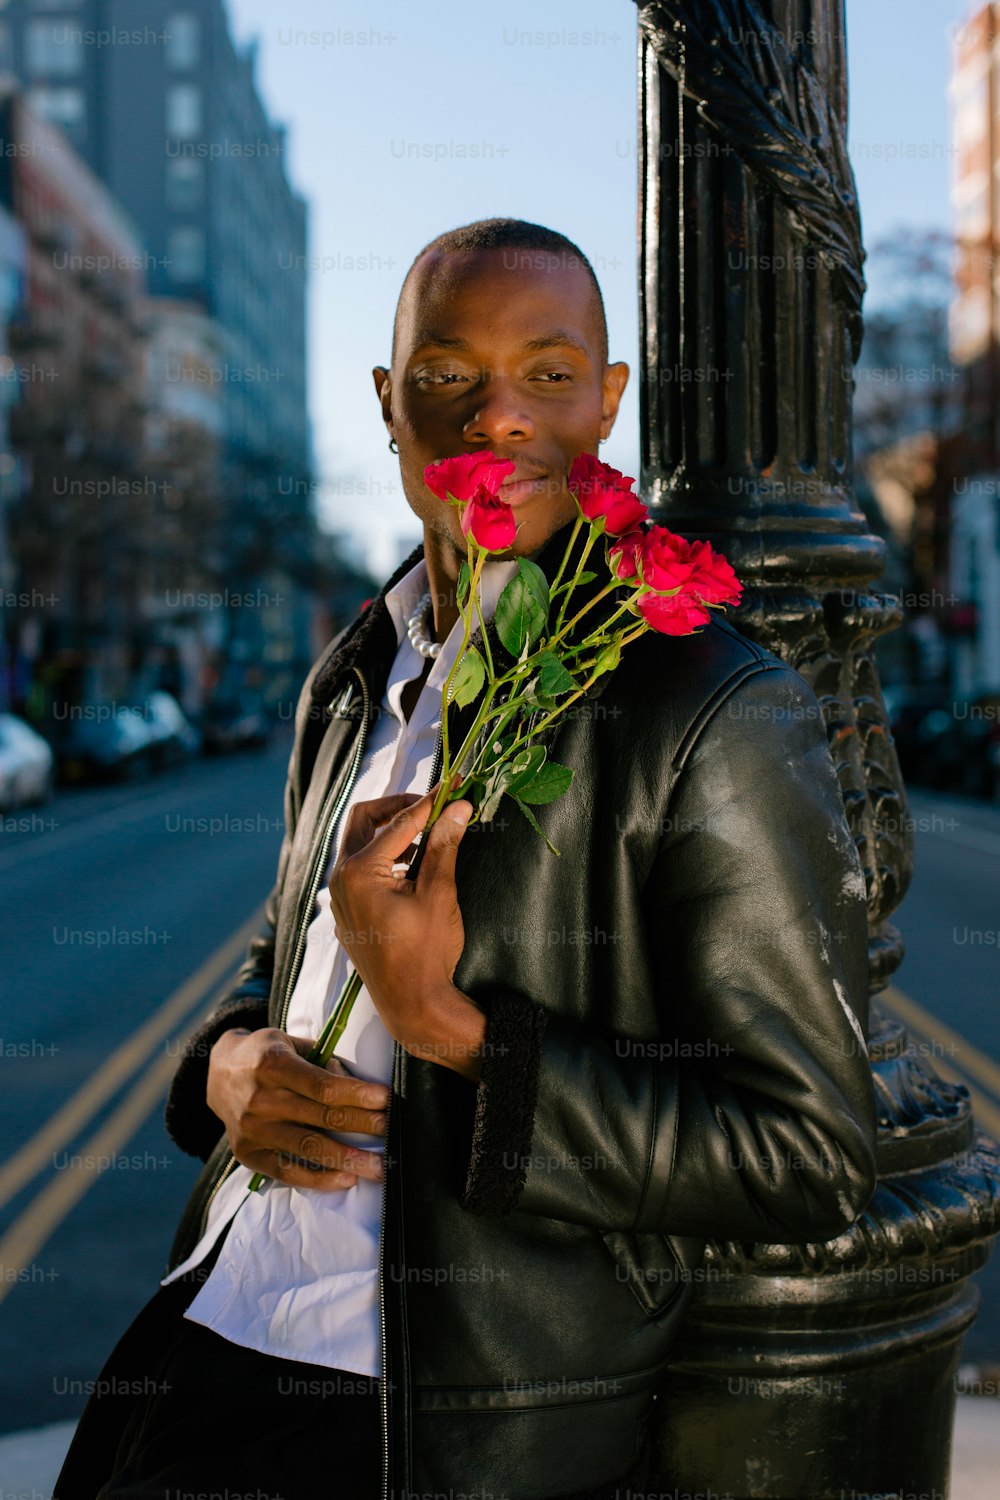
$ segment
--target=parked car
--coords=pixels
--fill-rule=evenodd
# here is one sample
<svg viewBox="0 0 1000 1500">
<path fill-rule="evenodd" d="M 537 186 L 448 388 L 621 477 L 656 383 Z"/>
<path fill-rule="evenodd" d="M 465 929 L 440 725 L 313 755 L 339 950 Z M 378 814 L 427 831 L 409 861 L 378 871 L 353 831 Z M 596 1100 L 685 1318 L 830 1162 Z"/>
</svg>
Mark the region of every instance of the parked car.
<svg viewBox="0 0 1000 1500">
<path fill-rule="evenodd" d="M 885 689 L 884 698 L 903 775 L 907 781 L 942 790 L 951 790 L 974 796 L 1000 797 L 1000 693 L 985 693 L 970 699 L 957 699 L 940 686 L 891 686 Z"/>
<path fill-rule="evenodd" d="M 60 723 L 53 733 L 52 742 L 60 777 L 66 783 L 136 779 L 150 775 L 153 768 L 152 746 L 148 726 L 141 713 L 124 709 L 118 705 L 97 704 L 84 707 L 78 716 Z"/>
<path fill-rule="evenodd" d="M 953 703 L 947 689 L 939 685 L 893 685 L 884 688 L 883 696 L 902 774 L 905 780 L 931 787 L 945 787 L 951 784 L 957 771 L 957 749 L 954 736 L 955 720 Z"/>
<path fill-rule="evenodd" d="M 959 772 L 956 784 L 957 789 L 972 795 L 991 798 L 1000 797 L 1000 693 L 991 692 L 954 704 L 954 734 Z"/>
<path fill-rule="evenodd" d="M 55 778 L 55 760 L 51 749 L 45 739 L 23 720 L 12 714 L 4 713 L 0 715 L 0 809 L 5 811 L 46 802 L 53 794 Z"/>
<path fill-rule="evenodd" d="M 201 722 L 204 751 L 211 754 L 222 753 L 247 748 L 260 748 L 266 745 L 270 737 L 272 727 L 270 717 L 260 693 L 250 688 L 243 688 L 217 697 L 206 706 Z"/>
<path fill-rule="evenodd" d="M 149 752 L 153 769 L 160 770 L 185 762 L 197 754 L 201 747 L 201 736 L 187 718 L 177 700 L 166 691 L 154 691 L 133 706 L 142 717 L 149 735 Z"/>
</svg>

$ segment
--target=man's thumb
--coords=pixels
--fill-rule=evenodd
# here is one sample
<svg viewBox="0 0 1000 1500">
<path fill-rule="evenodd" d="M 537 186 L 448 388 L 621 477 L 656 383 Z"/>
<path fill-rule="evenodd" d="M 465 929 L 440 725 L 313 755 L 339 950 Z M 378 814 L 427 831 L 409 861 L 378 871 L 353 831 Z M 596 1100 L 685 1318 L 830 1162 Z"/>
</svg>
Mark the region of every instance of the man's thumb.
<svg viewBox="0 0 1000 1500">
<path fill-rule="evenodd" d="M 474 810 L 471 802 L 463 798 L 447 804 L 425 838 L 428 842 L 421 866 L 421 873 L 433 879 L 441 876 L 453 878 L 457 850 Z"/>
</svg>

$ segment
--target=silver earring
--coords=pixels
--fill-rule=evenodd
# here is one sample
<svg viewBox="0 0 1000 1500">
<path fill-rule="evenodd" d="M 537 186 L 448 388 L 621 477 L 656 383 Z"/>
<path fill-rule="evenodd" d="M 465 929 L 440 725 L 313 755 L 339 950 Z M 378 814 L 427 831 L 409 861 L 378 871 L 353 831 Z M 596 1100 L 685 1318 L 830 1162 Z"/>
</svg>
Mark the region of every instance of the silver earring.
<svg viewBox="0 0 1000 1500">
<path fill-rule="evenodd" d="M 390 452 L 394 453 L 398 453 L 398 448 L 395 441 L 394 437 L 390 439 L 388 446 Z"/>
</svg>

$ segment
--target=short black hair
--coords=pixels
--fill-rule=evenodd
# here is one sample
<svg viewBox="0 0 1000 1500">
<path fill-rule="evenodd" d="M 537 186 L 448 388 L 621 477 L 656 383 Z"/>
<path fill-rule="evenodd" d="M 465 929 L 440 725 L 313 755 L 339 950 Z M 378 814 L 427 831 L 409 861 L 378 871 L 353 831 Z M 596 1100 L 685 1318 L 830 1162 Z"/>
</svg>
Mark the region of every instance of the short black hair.
<svg viewBox="0 0 1000 1500">
<path fill-rule="evenodd" d="M 404 278 L 397 303 L 393 326 L 391 360 L 395 361 L 398 338 L 400 306 L 416 265 L 423 255 L 432 250 L 453 251 L 508 249 L 557 256 L 566 264 L 577 265 L 588 273 L 593 287 L 599 314 L 599 345 L 602 364 L 608 364 L 608 339 L 606 315 L 602 293 L 591 263 L 579 247 L 565 235 L 538 224 L 514 218 L 492 218 L 478 221 L 441 233 L 422 248 L 414 258 Z"/>
</svg>

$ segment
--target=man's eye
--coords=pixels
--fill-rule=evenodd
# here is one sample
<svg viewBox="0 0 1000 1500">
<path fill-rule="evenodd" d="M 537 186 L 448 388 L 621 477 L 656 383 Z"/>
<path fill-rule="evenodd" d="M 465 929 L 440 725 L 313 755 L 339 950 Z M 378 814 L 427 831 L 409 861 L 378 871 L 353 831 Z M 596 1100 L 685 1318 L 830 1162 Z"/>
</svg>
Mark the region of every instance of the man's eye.
<svg viewBox="0 0 1000 1500">
<path fill-rule="evenodd" d="M 571 380 L 572 376 L 568 373 L 563 371 L 546 371 L 541 373 L 544 383 L 551 383 L 562 382 Z"/>
<path fill-rule="evenodd" d="M 449 384 L 467 378 L 460 372 L 436 371 L 422 372 L 416 376 L 417 383 L 422 384 L 434 383 L 439 384 Z"/>
</svg>

